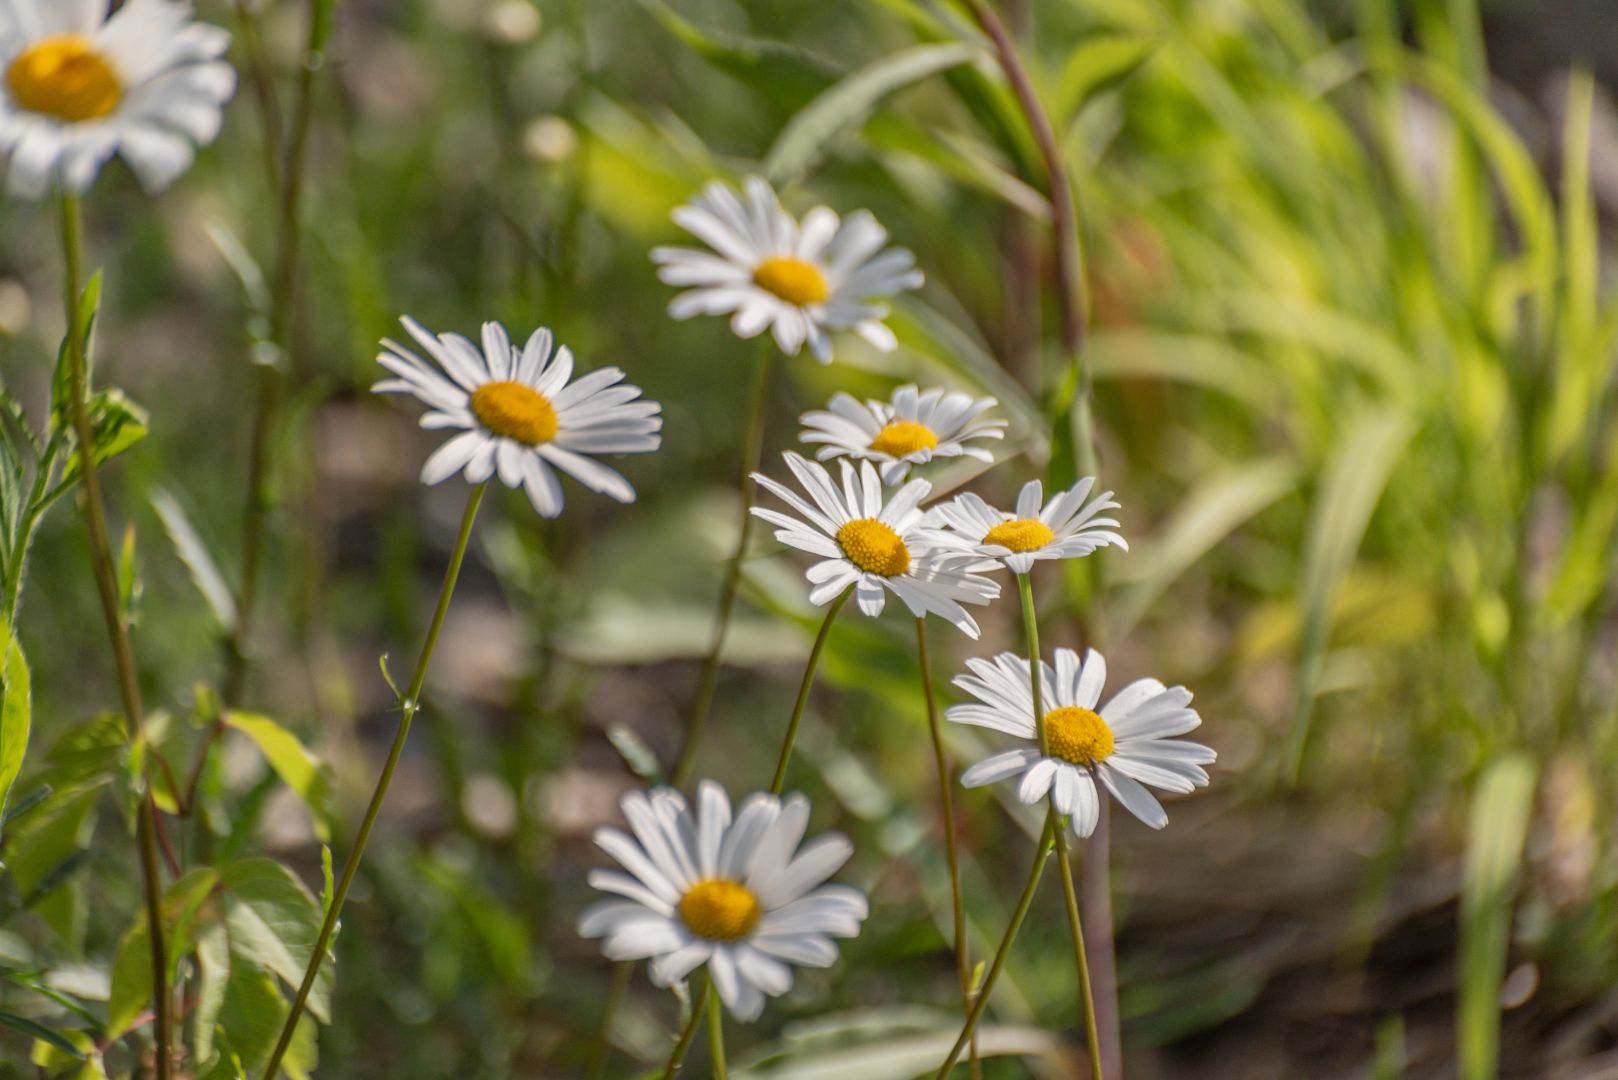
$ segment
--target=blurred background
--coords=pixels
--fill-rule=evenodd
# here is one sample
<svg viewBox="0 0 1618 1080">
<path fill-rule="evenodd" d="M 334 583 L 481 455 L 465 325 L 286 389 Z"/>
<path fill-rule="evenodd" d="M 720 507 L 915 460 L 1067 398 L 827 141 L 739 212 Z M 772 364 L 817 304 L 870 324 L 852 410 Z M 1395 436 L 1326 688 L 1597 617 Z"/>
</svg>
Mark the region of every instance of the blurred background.
<svg viewBox="0 0 1618 1080">
<path fill-rule="evenodd" d="M 1610 225 L 1618 209 L 1618 14 L 1609 3 L 1440 0 L 1025 0 L 1001 4 L 1061 136 L 1083 217 L 1100 481 L 1117 491 L 1131 550 L 1039 572 L 1048 643 L 1103 646 L 1116 680 L 1149 674 L 1193 688 L 1219 761 L 1210 791 L 1175 803 L 1161 835 L 1118 815 L 1111 864 L 1122 1028 L 1131 1077 L 1486 1077 L 1497 1017 L 1500 1075 L 1580 1080 L 1618 1076 L 1618 645 L 1611 571 L 1618 514 Z M 423 490 L 415 477 L 433 443 L 410 408 L 370 397 L 376 344 L 406 311 L 437 331 L 551 325 L 587 367 L 616 363 L 665 407 L 665 449 L 623 464 L 641 499 L 625 509 L 570 485 L 565 517 L 549 524 L 505 491 L 484 511 L 406 759 L 342 923 L 332 1026 L 322 1031 L 320 1077 L 582 1076 L 613 975 L 572 922 L 589 900 L 590 832 L 677 753 L 735 520 L 734 478 L 755 351 L 716 320 L 672 323 L 647 250 L 682 238 L 667 216 L 707 179 L 772 168 L 789 207 L 869 208 L 920 261 L 929 283 L 897 306 L 898 353 L 842 341 L 833 367 L 790 361 L 770 406 L 767 461 L 796 440 L 796 415 L 840 389 L 875 397 L 908 380 L 995 395 L 1014 432 L 993 475 L 936 474 L 1000 500 L 1045 468 L 1069 429 L 1046 410 L 1060 379 L 1043 179 L 1028 131 L 986 51 L 923 69 L 916 50 L 982 40 L 950 2 L 342 0 L 315 87 L 295 337 L 249 708 L 275 717 L 321 757 L 326 780 L 298 796 L 233 732 L 203 774 L 199 822 L 220 854 L 269 851 L 319 890 L 322 838 L 341 860 L 397 719 L 376 658 L 412 661 L 465 499 L 460 480 Z M 221 628 L 172 539 L 179 518 L 234 581 L 254 381 L 276 225 L 260 117 L 245 76 L 220 141 L 174 191 L 150 203 L 118 166 L 87 202 L 91 262 L 107 271 L 98 372 L 150 413 L 150 435 L 109 470 L 115 518 L 133 529 L 139 578 L 137 645 L 149 707 L 167 712 L 182 761 L 219 665 Z M 842 878 L 871 892 L 873 916 L 831 972 L 810 972 L 754 1026 L 731 1025 L 732 1055 L 770 1077 L 914 1075 L 914 1045 L 957 1028 L 949 901 L 908 619 L 844 619 L 832 637 L 792 780 L 815 800 L 814 828 L 848 831 L 858 850 Z M 38 970 L 91 1011 L 140 898 L 131 844 L 111 800 L 57 797 L 7 833 L 0 964 Z M 116 701 L 79 525 L 66 506 L 44 524 L 18 629 L 34 671 L 34 742 L 15 799 L 71 758 L 74 738 Z M 699 771 L 745 793 L 768 774 L 814 624 L 797 560 L 758 538 Z M 990 1061 L 990 1077 L 1081 1075 L 1082 1040 L 1059 894 L 1043 889 L 991 1013 L 1028 1057 Z M 0 373 L 19 401 L 42 410 L 62 326 L 54 218 L 49 206 L 0 203 Z M 998 942 L 1039 827 L 980 790 L 959 795 L 967 899 L 980 956 Z M 637 973 L 618 1020 L 611 1075 L 638 1075 L 664 1057 L 676 1006 Z M 307 6 L 266 0 L 245 7 L 282 99 L 299 69 Z M 1014 604 L 1000 604 L 977 644 L 935 627 L 939 675 L 1019 642 Z M 24 1036 L 0 1029 L 0 1075 L 40 1076 Z M 237 5 L 203 0 L 200 13 L 242 35 Z M 25 1012 L 41 1002 L 0 985 L 0 1007 Z M 957 731 L 958 760 L 989 745 Z"/>
</svg>

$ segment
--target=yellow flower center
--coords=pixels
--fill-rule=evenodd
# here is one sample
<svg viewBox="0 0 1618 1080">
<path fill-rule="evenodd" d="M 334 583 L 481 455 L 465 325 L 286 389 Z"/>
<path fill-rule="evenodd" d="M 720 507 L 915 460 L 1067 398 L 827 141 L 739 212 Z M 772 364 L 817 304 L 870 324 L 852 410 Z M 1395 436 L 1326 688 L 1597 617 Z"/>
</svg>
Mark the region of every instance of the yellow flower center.
<svg viewBox="0 0 1618 1080">
<path fill-rule="evenodd" d="M 1038 519 L 1017 519 L 999 523 L 986 533 L 983 540 L 984 544 L 999 545 L 1018 553 L 1038 550 L 1053 541 L 1055 536 L 1052 530 Z"/>
<path fill-rule="evenodd" d="M 677 905 L 680 916 L 692 932 L 703 938 L 720 941 L 735 941 L 749 934 L 761 918 L 762 911 L 757 898 L 743 885 L 727 879 L 711 879 L 697 882 L 683 896 Z"/>
<path fill-rule="evenodd" d="M 543 394 L 521 383 L 513 381 L 498 381 L 481 385 L 470 397 L 471 408 L 478 420 L 493 434 L 515 440 L 529 446 L 536 446 L 554 439 L 558 430 L 558 418 L 555 408 Z"/>
<path fill-rule="evenodd" d="M 901 458 L 917 452 L 936 448 L 939 442 L 937 435 L 925 425 L 911 420 L 896 420 L 887 424 L 869 443 L 870 450 L 897 458 Z"/>
<path fill-rule="evenodd" d="M 812 263 L 793 257 L 771 257 L 758 264 L 753 275 L 755 284 L 781 299 L 800 308 L 824 303 L 830 297 L 830 287 L 822 271 Z"/>
<path fill-rule="evenodd" d="M 72 122 L 81 122 L 105 116 L 114 111 L 122 97 L 122 87 L 118 76 L 106 58 L 96 51 L 89 40 L 77 34 L 66 34 L 43 39 L 25 50 L 12 62 L 6 73 L 6 81 L 16 101 L 23 109 Z"/>
<path fill-rule="evenodd" d="M 887 577 L 902 575 L 909 569 L 911 560 L 909 550 L 899 535 L 889 526 L 875 519 L 866 518 L 851 521 L 839 528 L 836 539 L 849 560 L 862 570 Z"/>
<path fill-rule="evenodd" d="M 1074 764 L 1090 765 L 1104 760 L 1112 754 L 1115 746 L 1113 733 L 1107 723 L 1094 711 L 1082 707 L 1063 706 L 1046 713 L 1044 721 L 1047 743 L 1051 754 Z"/>
</svg>

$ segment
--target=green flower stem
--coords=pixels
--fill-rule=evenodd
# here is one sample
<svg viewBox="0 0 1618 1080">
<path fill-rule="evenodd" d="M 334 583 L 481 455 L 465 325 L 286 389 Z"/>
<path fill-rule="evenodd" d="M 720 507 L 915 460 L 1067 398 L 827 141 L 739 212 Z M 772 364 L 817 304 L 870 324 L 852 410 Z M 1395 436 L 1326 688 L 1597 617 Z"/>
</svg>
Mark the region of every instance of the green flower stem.
<svg viewBox="0 0 1618 1080">
<path fill-rule="evenodd" d="M 303 979 L 263 1076 L 263 1080 L 274 1080 L 291 1040 L 323 961 L 350 888 L 406 743 L 412 720 L 420 708 L 420 699 L 430 663 L 438 641 L 464 559 L 475 519 L 488 487 L 487 481 L 472 488 L 462 519 L 459 532 L 442 584 L 435 611 L 408 689 L 400 703 L 402 712 L 396 735 L 352 848 L 346 860 L 309 959 Z"/>
<path fill-rule="evenodd" d="M 951 776 L 952 772 L 945 747 L 933 682 L 933 676 L 927 643 L 925 617 L 916 619 L 917 646 L 921 680 L 926 705 L 937 776 L 947 865 L 950 883 L 953 921 L 953 942 L 962 994 L 964 1012 L 969 1013 L 972 1006 L 972 971 L 963 892 L 960 873 L 957 829 L 953 803 Z M 972 1075 L 977 1076 L 981 1071 L 975 1035 L 969 1053 Z"/>
<path fill-rule="evenodd" d="M 1059 820 L 1054 835 L 1054 844 L 1061 876 L 1067 916 L 1074 949 L 1076 973 L 1080 989 L 1089 1056 L 1093 1077 L 1099 1080 L 1105 1075 L 1102 1070 L 1095 1005 L 1084 941 L 1082 923 L 1075 893 L 1066 832 L 1066 820 Z M 1032 592 L 1031 573 L 1017 574 L 1023 612 L 1030 668 L 1030 685 L 1036 728 L 1042 755 L 1049 756 L 1048 740 L 1044 720 L 1040 677 L 1041 655 L 1038 636 L 1038 621 Z"/>
<path fill-rule="evenodd" d="M 79 311 L 82 271 L 82 213 L 77 197 L 62 197 L 62 233 L 65 269 L 65 310 L 68 328 L 68 402 L 77 441 L 83 510 L 99 597 L 113 653 L 128 735 L 133 744 L 144 740 L 144 717 L 134 653 L 122 608 L 114 560 L 111 552 L 89 408 L 90 391 L 87 346 Z M 156 812 L 149 786 L 138 807 L 137 836 L 150 941 L 157 1080 L 168 1080 L 171 1074 L 172 1023 L 162 911 L 162 883 L 156 841 Z"/>
<path fill-rule="evenodd" d="M 270 297 L 269 336 L 275 362 L 258 365 L 257 392 L 253 419 L 246 490 L 240 582 L 235 623 L 226 642 L 226 666 L 222 696 L 227 707 L 237 705 L 244 690 L 249 664 L 248 640 L 255 610 L 271 500 L 269 478 L 287 376 L 281 365 L 291 351 L 301 245 L 300 208 L 303 194 L 315 75 L 322 69 L 320 54 L 334 14 L 327 10 L 323 19 L 319 0 L 311 0 L 290 132 L 284 148 L 280 146 L 279 127 L 263 67 L 255 65 L 254 80 L 268 141 L 272 139 L 270 154 L 285 153 L 281 167 L 271 172 L 278 194 L 278 247 Z"/>
<path fill-rule="evenodd" d="M 705 732 L 715 694 L 725 644 L 739 588 L 742 564 L 749 544 L 753 523 L 751 510 L 754 487 L 751 477 L 760 467 L 774 353 L 774 348 L 767 343 L 755 368 L 739 481 L 739 518 L 736 547 L 726 565 L 716 616 L 714 636 L 701 673 L 681 753 L 671 777 L 673 786 L 681 787 L 688 781 L 699 745 Z"/>
<path fill-rule="evenodd" d="M 808 658 L 798 694 L 783 743 L 770 790 L 771 794 L 777 795 L 781 793 L 803 715 L 823 649 L 838 613 L 854 591 L 854 585 L 851 585 L 830 604 Z"/>
<path fill-rule="evenodd" d="M 728 1080 L 723 1035 L 723 1012 L 719 998 L 716 983 L 710 978 L 708 985 L 708 1024 L 711 1066 L 711 1074 L 714 1080 Z"/>
<path fill-rule="evenodd" d="M 590 1080 L 603 1080 L 611 1055 L 611 1036 L 616 1014 L 627 992 L 635 966 L 635 961 L 620 961 L 615 966 L 611 983 L 598 1025 L 588 1073 Z"/>
<path fill-rule="evenodd" d="M 971 1041 L 1007 958 L 1011 947 L 1028 913 L 1046 862 L 1054 846 L 1056 832 L 1061 826 L 1053 809 L 1048 813 L 1041 841 L 1028 878 L 1003 938 L 992 960 L 983 985 L 968 1015 L 958 1038 L 936 1076 L 936 1080 L 946 1080 L 967 1045 Z"/>
<path fill-rule="evenodd" d="M 693 996 L 690 1016 L 671 1053 L 662 1076 L 663 1080 L 672 1080 L 678 1073 L 685 1057 L 694 1040 L 709 1002 L 710 993 L 702 993 Z"/>
</svg>

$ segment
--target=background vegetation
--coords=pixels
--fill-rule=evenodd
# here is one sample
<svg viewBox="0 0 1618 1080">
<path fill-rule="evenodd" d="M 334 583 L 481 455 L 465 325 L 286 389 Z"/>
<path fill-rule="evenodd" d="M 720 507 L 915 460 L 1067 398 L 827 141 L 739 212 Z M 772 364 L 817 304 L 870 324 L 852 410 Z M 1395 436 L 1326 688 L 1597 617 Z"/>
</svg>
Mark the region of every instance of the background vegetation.
<svg viewBox="0 0 1618 1080">
<path fill-rule="evenodd" d="M 151 206 L 116 169 L 89 201 L 89 247 L 106 274 L 99 370 L 149 413 L 149 432 L 109 468 L 116 520 L 127 523 L 145 698 L 160 718 L 153 742 L 182 775 L 206 740 L 195 801 L 169 820 L 178 856 L 270 875 L 260 899 L 295 922 L 318 910 L 324 841 L 341 856 L 395 722 L 376 658 L 417 642 L 465 493 L 415 483 L 430 441 L 406 411 L 370 397 L 376 343 L 405 311 L 436 328 L 550 325 L 590 365 L 621 364 L 667 413 L 663 452 L 627 464 L 642 501 L 626 510 L 571 490 L 566 518 L 546 525 L 510 492 L 481 521 L 416 732 L 340 933 L 321 1077 L 562 1076 L 583 1071 L 613 972 L 571 928 L 586 899 L 590 831 L 676 752 L 735 515 L 730 500 L 752 353 L 715 322 L 671 323 L 646 251 L 677 236 L 667 214 L 710 176 L 767 172 L 794 206 L 870 207 L 929 273 L 926 289 L 898 305 L 896 355 L 845 342 L 832 369 L 795 361 L 771 406 L 769 446 L 788 446 L 798 414 L 841 388 L 878 395 L 900 380 L 958 385 L 998 396 L 1025 457 L 995 473 L 994 495 L 1075 453 L 1049 286 L 1048 209 L 1034 143 L 980 37 L 953 4 L 602 0 L 315 4 L 335 19 L 318 63 L 303 64 L 309 6 L 200 4 L 236 34 L 244 74 L 256 43 L 284 124 L 303 69 L 313 90 L 303 236 L 261 612 L 245 699 L 254 714 L 210 738 L 231 620 L 256 360 L 271 359 L 273 266 L 283 231 L 248 73 L 220 141 L 175 190 Z M 1134 1076 L 1612 1076 L 1618 1069 L 1618 700 L 1612 571 L 1618 496 L 1613 378 L 1618 309 L 1603 286 L 1600 213 L 1618 199 L 1618 114 L 1577 51 L 1612 33 L 1611 17 L 1531 3 L 1480 12 L 1464 0 L 1309 5 L 1283 0 L 1048 0 L 1004 6 L 1061 138 L 1083 217 L 1100 476 L 1119 493 L 1132 549 L 1044 582 L 1061 643 L 1104 642 L 1114 669 L 1193 686 L 1220 760 L 1211 793 L 1175 806 L 1163 835 L 1116 820 L 1113 874 L 1124 1040 Z M 78 524 L 65 505 L 43 520 L 15 633 L 32 675 L 32 738 L 5 829 L 0 905 L 0 1076 L 128 1074 L 140 1057 L 114 967 L 141 906 L 112 684 Z M 796 772 L 823 827 L 849 831 L 858 851 L 845 876 L 871 892 L 874 915 L 832 973 L 803 973 L 798 991 L 732 1040 L 765 1076 L 906 1077 L 937 1061 L 956 1029 L 949 907 L 907 620 L 845 621 L 834 634 Z M 813 621 L 791 558 L 759 543 L 700 771 L 743 791 L 768 769 Z M 38 416 L 62 329 L 52 213 L 0 204 L 0 368 L 9 397 Z M 995 1060 L 990 1075 L 1075 1075 L 1077 1011 L 1055 891 L 1041 897 L 992 1012 L 1028 1061 Z M 962 856 L 980 954 L 998 939 L 1037 824 L 970 792 Z M 662 1058 L 674 1003 L 636 977 L 615 1031 L 615 1074 Z M 274 1020 L 286 972 L 246 946 L 223 1007 Z M 983 645 L 946 639 L 939 669 L 1017 642 L 1014 604 L 987 616 Z M 261 864 L 235 861 L 267 852 L 295 869 L 308 894 Z M 77 1064 L 29 1025 L 103 1054 Z"/>
</svg>

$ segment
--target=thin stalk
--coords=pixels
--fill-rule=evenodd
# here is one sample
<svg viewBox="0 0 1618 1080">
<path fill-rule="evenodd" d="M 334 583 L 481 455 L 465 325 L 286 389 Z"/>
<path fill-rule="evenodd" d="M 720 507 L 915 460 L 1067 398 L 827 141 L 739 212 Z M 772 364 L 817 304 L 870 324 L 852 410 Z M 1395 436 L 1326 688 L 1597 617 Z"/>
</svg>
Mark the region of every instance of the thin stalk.
<svg viewBox="0 0 1618 1080">
<path fill-rule="evenodd" d="M 684 1059 L 694 1040 L 709 1002 L 709 994 L 703 993 L 693 997 L 690 1016 L 671 1053 L 662 1076 L 664 1080 L 673 1080 L 681 1068 Z"/>
<path fill-rule="evenodd" d="M 983 985 L 968 1015 L 958 1038 L 945 1061 L 936 1074 L 936 1080 L 946 1080 L 966 1047 L 973 1037 L 1015 939 L 1026 917 L 1039 883 L 1045 863 L 1053 848 L 1055 831 L 1060 827 L 1053 808 L 1048 814 L 1042 838 L 1026 883 L 1003 938 L 992 960 Z"/>
<path fill-rule="evenodd" d="M 1067 842 L 1066 821 L 1058 821 L 1054 837 L 1074 952 L 1076 973 L 1079 986 L 1093 1080 L 1103 1080 L 1095 1004 L 1084 938 L 1084 932 L 1074 887 Z M 1031 573 L 1017 575 L 1026 636 L 1030 670 L 1030 686 L 1036 730 L 1042 755 L 1049 756 L 1048 737 L 1045 724 L 1040 680 L 1041 656 L 1038 634 L 1038 619 L 1033 597 Z"/>
<path fill-rule="evenodd" d="M 966 0 L 971 13 L 994 47 L 994 52 L 1033 135 L 1045 171 L 1054 245 L 1059 324 L 1063 351 L 1069 369 L 1053 402 L 1052 419 L 1072 413 L 1076 448 L 1082 473 L 1094 473 L 1095 458 L 1090 418 L 1091 374 L 1085 358 L 1086 336 L 1083 259 L 1080 244 L 1076 201 L 1058 136 L 1006 26 L 987 0 Z"/>
<path fill-rule="evenodd" d="M 728 1080 L 723 1034 L 723 1014 L 715 982 L 710 978 L 708 986 L 708 1027 L 712 1077 L 716 1080 Z"/>
<path fill-rule="evenodd" d="M 971 1013 L 972 999 L 970 949 L 959 863 L 958 838 L 953 802 L 951 777 L 952 771 L 944 743 L 933 682 L 933 676 L 926 636 L 926 619 L 922 617 L 916 620 L 918 658 L 938 781 L 939 797 L 951 894 L 953 925 L 953 943 L 962 995 L 964 1013 Z M 969 1062 L 974 1078 L 982 1073 L 975 1035 L 969 1053 Z"/>
<path fill-rule="evenodd" d="M 301 243 L 300 215 L 315 76 L 321 65 L 318 60 L 328 22 L 319 17 L 320 0 L 310 0 L 309 22 L 294 103 L 293 118 L 278 177 L 278 252 L 271 292 L 269 343 L 274 351 L 274 362 L 259 365 L 248 469 L 237 616 L 227 642 L 223 700 L 228 707 L 239 703 L 248 673 L 248 641 L 255 609 L 271 499 L 268 485 L 277 426 L 285 390 L 284 365 L 291 349 Z M 267 135 L 279 128 L 268 110 L 264 116 Z M 263 107 L 274 101 L 272 95 L 259 98 Z"/>
<path fill-rule="evenodd" d="M 401 701 L 401 716 L 395 738 L 363 819 L 353 847 L 348 855 L 312 951 L 303 979 L 263 1076 L 263 1080 L 274 1080 L 318 974 L 350 888 L 403 751 L 413 719 L 420 708 L 420 697 L 466 553 L 474 521 L 488 486 L 487 481 L 473 488 L 465 508 L 458 536 L 441 587 L 436 608 L 407 691 Z"/>
<path fill-rule="evenodd" d="M 753 521 L 751 510 L 754 488 L 751 477 L 760 467 L 774 351 L 768 344 L 755 367 L 738 487 L 739 517 L 736 548 L 727 563 L 720 594 L 713 639 L 702 670 L 680 757 L 671 776 L 673 787 L 683 786 L 689 778 L 700 742 L 705 732 L 714 698 L 725 644 L 739 587 L 742 563 L 750 540 Z"/>
<path fill-rule="evenodd" d="M 1085 942 L 1084 930 L 1079 908 L 1070 859 L 1066 828 L 1057 830 L 1055 848 L 1074 953 L 1075 965 L 1081 994 L 1091 1075 L 1096 1080 L 1102 1080 L 1107 1075 L 1103 1070 L 1095 1006 Z"/>
<path fill-rule="evenodd" d="M 795 704 L 784 739 L 770 790 L 771 794 L 779 795 L 783 788 L 787 771 L 821 654 L 836 616 L 853 592 L 855 586 L 851 585 L 832 602 L 818 632 L 807 661 Z"/>
<path fill-rule="evenodd" d="M 133 744 L 144 739 L 144 717 L 134 653 L 121 606 L 115 566 L 109 542 L 104 502 L 94 450 L 94 435 L 89 415 L 89 378 L 87 346 L 78 311 L 82 276 L 82 221 L 79 200 L 71 195 L 62 197 L 62 233 L 65 269 L 65 310 L 68 324 L 69 406 L 77 440 L 83 512 L 100 602 L 113 653 L 128 736 Z M 167 1080 L 171 1074 L 171 1014 L 162 913 L 162 885 L 156 839 L 156 811 L 149 789 L 138 807 L 137 836 L 150 941 L 157 1080 Z"/>
</svg>

